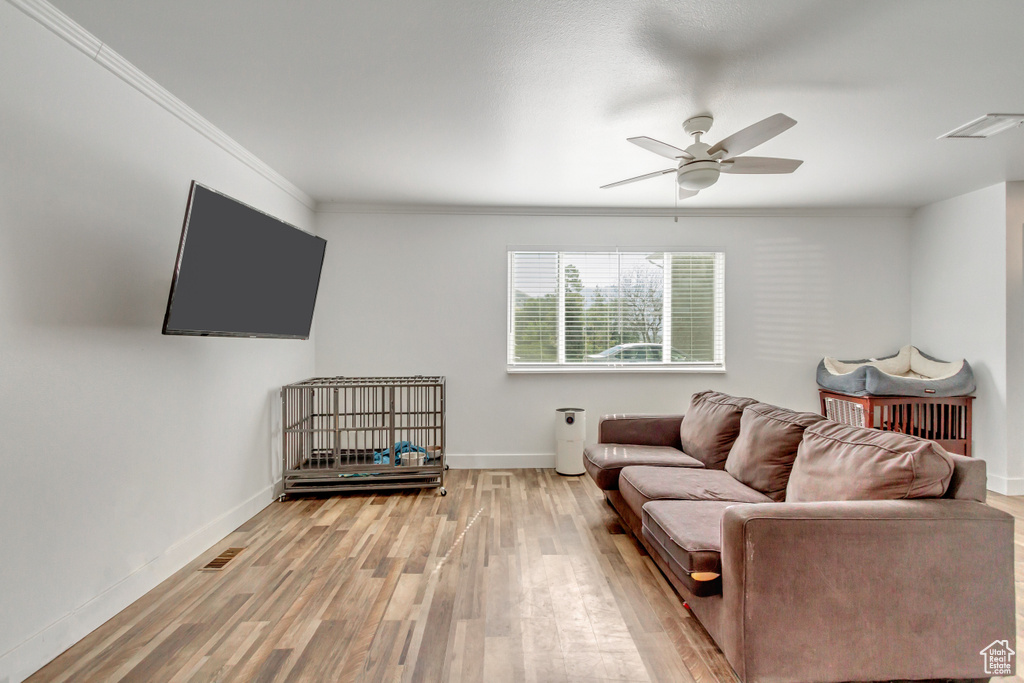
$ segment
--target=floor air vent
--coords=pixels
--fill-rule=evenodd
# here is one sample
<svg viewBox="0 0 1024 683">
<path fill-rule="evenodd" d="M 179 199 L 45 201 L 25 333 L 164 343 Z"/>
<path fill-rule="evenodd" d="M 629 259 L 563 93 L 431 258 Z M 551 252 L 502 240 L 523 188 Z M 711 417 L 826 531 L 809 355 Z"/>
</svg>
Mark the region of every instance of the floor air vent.
<svg viewBox="0 0 1024 683">
<path fill-rule="evenodd" d="M 203 571 L 216 571 L 220 570 L 225 566 L 233 559 L 242 552 L 246 548 L 228 548 L 207 564 L 200 569 Z"/>
</svg>

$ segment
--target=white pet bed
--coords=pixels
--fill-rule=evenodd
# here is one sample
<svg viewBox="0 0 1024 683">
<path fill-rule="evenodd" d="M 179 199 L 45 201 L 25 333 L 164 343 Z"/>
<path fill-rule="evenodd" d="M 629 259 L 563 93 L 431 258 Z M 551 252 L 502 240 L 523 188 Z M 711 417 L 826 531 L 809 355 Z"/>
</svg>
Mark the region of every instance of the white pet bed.
<svg viewBox="0 0 1024 683">
<path fill-rule="evenodd" d="M 892 356 L 874 359 L 843 361 L 828 357 L 823 358 L 817 369 L 817 383 L 822 389 L 855 396 L 900 396 L 937 397 L 962 396 L 971 394 L 975 388 L 973 372 L 966 360 L 947 362 L 928 356 L 915 347 L 908 345 Z"/>
</svg>

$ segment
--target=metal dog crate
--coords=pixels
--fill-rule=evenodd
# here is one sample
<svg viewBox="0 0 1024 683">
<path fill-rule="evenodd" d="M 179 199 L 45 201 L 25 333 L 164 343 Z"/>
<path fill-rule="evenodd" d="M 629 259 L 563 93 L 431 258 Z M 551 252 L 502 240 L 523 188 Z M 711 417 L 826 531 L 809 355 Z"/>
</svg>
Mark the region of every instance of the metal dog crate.
<svg viewBox="0 0 1024 683">
<path fill-rule="evenodd" d="M 437 488 L 445 496 L 445 377 L 410 376 L 406 377 L 347 377 L 315 378 L 282 387 L 284 482 L 284 494 L 319 493 L 361 490 L 382 490 L 408 488 Z"/>
<path fill-rule="evenodd" d="M 828 419 L 851 425 L 897 432 L 933 440 L 949 452 L 968 456 L 972 456 L 972 408 L 973 396 L 943 397 L 905 397 L 853 396 L 819 389 L 822 413 Z"/>
</svg>

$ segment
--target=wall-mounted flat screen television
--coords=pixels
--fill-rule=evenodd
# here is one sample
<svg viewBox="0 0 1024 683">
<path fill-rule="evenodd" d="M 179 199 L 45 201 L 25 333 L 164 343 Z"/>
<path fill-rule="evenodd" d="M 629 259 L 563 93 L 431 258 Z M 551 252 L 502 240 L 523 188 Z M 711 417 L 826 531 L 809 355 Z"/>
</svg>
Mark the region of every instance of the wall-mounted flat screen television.
<svg viewBox="0 0 1024 683">
<path fill-rule="evenodd" d="M 326 241 L 193 181 L 191 185 L 163 327 L 163 334 L 210 336 L 290 338 L 305 339 L 309 336 L 324 256 Z"/>
</svg>

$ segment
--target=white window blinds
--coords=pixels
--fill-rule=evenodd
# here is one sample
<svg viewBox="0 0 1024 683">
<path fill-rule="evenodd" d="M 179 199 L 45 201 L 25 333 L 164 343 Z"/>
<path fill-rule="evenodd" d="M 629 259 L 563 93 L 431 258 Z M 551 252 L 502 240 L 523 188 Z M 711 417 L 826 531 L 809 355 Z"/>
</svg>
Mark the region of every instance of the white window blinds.
<svg viewBox="0 0 1024 683">
<path fill-rule="evenodd" d="M 574 251 L 543 251 L 509 250 L 508 359 L 509 369 L 615 369 L 648 370 L 669 369 L 724 370 L 724 254 L 720 252 Z"/>
</svg>

